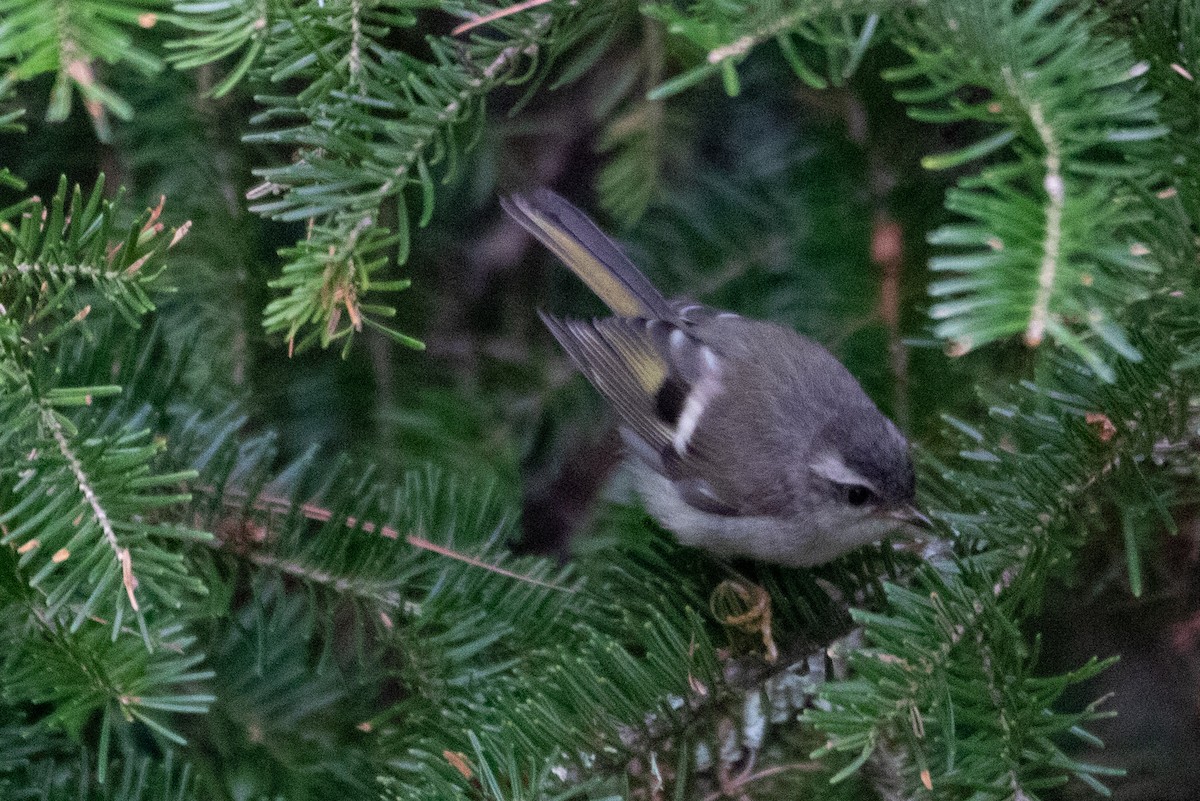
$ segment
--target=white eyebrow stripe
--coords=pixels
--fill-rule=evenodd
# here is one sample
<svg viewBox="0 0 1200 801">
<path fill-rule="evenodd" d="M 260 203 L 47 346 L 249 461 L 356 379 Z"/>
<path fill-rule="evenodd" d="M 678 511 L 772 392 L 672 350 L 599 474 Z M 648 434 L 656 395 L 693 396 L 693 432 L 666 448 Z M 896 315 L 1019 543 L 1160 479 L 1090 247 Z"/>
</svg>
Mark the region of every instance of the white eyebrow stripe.
<svg viewBox="0 0 1200 801">
<path fill-rule="evenodd" d="M 855 485 L 862 486 L 878 494 L 878 488 L 870 481 L 845 464 L 841 456 L 836 453 L 827 451 L 810 465 L 810 469 L 833 482 L 844 485 Z"/>
</svg>

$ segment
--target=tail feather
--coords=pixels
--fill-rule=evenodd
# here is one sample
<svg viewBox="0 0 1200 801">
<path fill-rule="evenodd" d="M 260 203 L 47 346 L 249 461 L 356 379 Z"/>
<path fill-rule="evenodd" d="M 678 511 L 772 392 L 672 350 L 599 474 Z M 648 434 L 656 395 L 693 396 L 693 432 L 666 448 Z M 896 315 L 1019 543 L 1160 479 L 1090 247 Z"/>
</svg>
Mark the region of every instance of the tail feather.
<svg viewBox="0 0 1200 801">
<path fill-rule="evenodd" d="M 668 302 L 612 240 L 608 237 L 582 212 L 560 196 L 546 189 L 539 189 L 528 196 L 517 194 L 501 199 L 501 205 L 512 217 L 556 255 L 618 316 L 671 320 L 674 315 Z"/>
</svg>

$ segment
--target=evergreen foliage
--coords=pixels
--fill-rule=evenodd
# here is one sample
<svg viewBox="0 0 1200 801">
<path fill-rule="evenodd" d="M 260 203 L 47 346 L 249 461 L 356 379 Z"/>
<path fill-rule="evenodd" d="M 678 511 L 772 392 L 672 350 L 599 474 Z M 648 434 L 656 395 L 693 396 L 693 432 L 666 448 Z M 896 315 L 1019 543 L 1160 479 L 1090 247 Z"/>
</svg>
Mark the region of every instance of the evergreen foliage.
<svg viewBox="0 0 1200 801">
<path fill-rule="evenodd" d="M 114 177 L 25 175 L 19 148 L 0 150 L 0 735 L 0 798 L 293 799 L 852 798 L 1039 799 L 1081 788 L 1105 795 L 1123 771 L 1096 758 L 1094 728 L 1111 717 L 1092 685 L 1114 661 L 1094 651 L 1065 669 L 1047 665 L 1037 623 L 1055 582 L 1139 597 L 1167 584 L 1167 534 L 1181 537 L 1195 501 L 1200 182 L 1195 169 L 1200 3 L 974 0 L 666 3 L 301 0 L 0 2 L 0 143 L 58 154 L 75 92 L 98 139 L 115 142 Z M 595 401 L 529 330 L 545 288 L 496 288 L 511 230 L 471 230 L 502 187 L 550 181 L 595 199 L 628 230 L 635 255 L 666 288 L 798 326 L 832 344 L 917 440 L 923 501 L 937 521 L 936 542 L 873 546 L 811 570 L 722 562 L 677 544 L 636 509 L 606 500 L 568 564 L 510 552 L 520 532 L 515 466 L 567 461 L 549 442 L 576 438 L 575 420 L 596 427 Z M 317 443 L 292 421 L 323 391 L 342 432 Z M 1113 539 L 1106 579 L 1082 568 L 1092 548 Z M 550 130 L 557 119 L 592 127 L 585 133 Z M 282 265 L 273 279 L 260 266 L 271 251 Z M 240 145 L 214 131 L 230 124 L 245 135 Z M 173 204 L 198 221 L 170 223 Z M 242 208 L 276 224 L 248 225 Z"/>
<path fill-rule="evenodd" d="M 73 96 L 77 93 L 87 108 L 99 137 L 108 140 L 110 133 L 107 112 L 126 120 L 133 114 L 133 108 L 115 92 L 96 78 L 96 60 L 129 67 L 148 74 L 162 69 L 162 60 L 147 48 L 135 44 L 133 33 L 137 28 L 153 26 L 162 3 L 157 0 L 133 0 L 129 2 L 79 2 L 66 4 L 10 0 L 0 5 L 0 60 L 6 64 L 6 81 L 24 81 L 49 72 L 55 76 L 46 116 L 49 121 L 63 122 L 70 113 Z"/>
<path fill-rule="evenodd" d="M 1134 239 L 1135 224 L 1150 213 L 1135 188 L 1145 185 L 1151 167 L 1137 158 L 1136 145 L 1165 132 L 1157 123 L 1154 94 L 1144 90 L 1146 64 L 1134 61 L 1126 43 L 1094 35 L 1082 10 L 1065 10 L 1046 2 L 1019 9 L 1009 4 L 950 3 L 904 27 L 903 45 L 913 58 L 910 66 L 891 71 L 893 80 L 925 83 L 896 93 L 918 119 L 940 123 L 968 120 L 1002 125 L 1000 131 L 958 150 L 925 158 L 927 168 L 945 168 L 981 159 L 1011 145 L 1019 157 L 994 162 L 947 194 L 947 208 L 968 220 L 939 228 L 931 241 L 957 251 L 931 261 L 931 269 L 957 273 L 931 285 L 936 332 L 960 352 L 1019 332 L 1034 347 L 1047 335 L 1076 352 L 1099 376 L 1112 381 L 1112 370 L 1101 357 L 1102 348 L 1134 361 L 1141 357 L 1114 318 L 1121 304 L 1145 298 L 1147 274 L 1155 271 Z M 1082 93 L 1094 101 L 1092 113 L 1080 120 L 1073 101 Z M 982 96 L 964 103 L 960 91 L 969 85 Z M 1089 338 L 1083 338 L 1070 324 L 1086 324 Z"/>
<path fill-rule="evenodd" d="M 314 324 L 323 344 L 369 325 L 415 347 L 417 341 L 377 322 L 377 317 L 395 314 L 393 306 L 362 304 L 378 262 L 372 256 L 379 248 L 398 245 L 397 263 L 408 260 L 410 206 L 419 209 L 417 223 L 423 228 L 433 216 L 437 174 L 448 180 L 457 176 L 459 154 L 470 147 L 487 94 L 499 87 L 524 83 L 603 25 L 611 14 L 607 4 L 582 4 L 563 13 L 496 21 L 497 37 L 472 35 L 466 41 L 427 37 L 428 59 L 386 46 L 394 30 L 415 27 L 417 14 L 374 2 L 342 4 L 326 10 L 322 3 L 282 4 L 181 4 L 177 21 L 184 29 L 207 35 L 179 40 L 178 64 L 193 66 L 217 60 L 241 46 L 247 50 L 234 70 L 214 91 L 227 92 L 254 62 L 273 85 L 286 84 L 295 91 L 257 96 L 263 108 L 254 121 L 271 129 L 248 136 L 247 141 L 295 148 L 292 163 L 255 169 L 263 183 L 251 190 L 252 210 L 276 220 L 317 220 L 305 242 L 285 254 L 291 276 L 275 285 L 293 288 L 289 297 L 277 300 L 264 320 L 267 330 L 287 330 L 291 342 L 303 326 Z M 397 226 L 396 240 L 387 240 L 380 225 L 385 203 Z M 401 281 L 375 284 L 380 292 L 405 288 Z M 343 305 L 349 318 L 347 327 L 338 324 Z M 314 296 L 326 299 L 318 309 L 310 308 Z M 488 8 L 480 2 L 459 11 Z M 296 343 L 302 347 L 313 339 L 311 335 Z"/>
</svg>

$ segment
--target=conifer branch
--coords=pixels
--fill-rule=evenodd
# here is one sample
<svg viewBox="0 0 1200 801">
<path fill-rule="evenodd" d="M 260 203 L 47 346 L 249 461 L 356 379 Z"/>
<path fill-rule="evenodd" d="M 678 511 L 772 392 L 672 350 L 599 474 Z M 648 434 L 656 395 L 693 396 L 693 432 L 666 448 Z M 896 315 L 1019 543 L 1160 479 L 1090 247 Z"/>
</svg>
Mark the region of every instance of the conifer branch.
<svg viewBox="0 0 1200 801">
<path fill-rule="evenodd" d="M 385 264 L 383 245 L 394 248 L 397 265 L 406 262 L 410 243 L 410 194 L 419 193 L 419 226 L 427 225 L 434 211 L 435 170 L 444 167 L 447 180 L 455 174 L 459 157 L 469 144 L 458 133 L 479 116 L 486 96 L 496 88 L 534 79 L 539 64 L 552 61 L 572 31 L 613 12 L 600 4 L 535 15 L 529 21 L 500 16 L 491 20 L 499 36 L 460 42 L 443 37 L 428 40 L 434 57 L 426 62 L 396 50 L 385 39 L 392 27 L 416 22 L 376 6 L 353 2 L 339 16 L 340 29 L 322 22 L 328 12 L 307 2 L 290 11 L 295 24 L 266 42 L 260 61 L 276 81 L 285 75 L 307 83 L 308 89 L 292 96 L 264 96 L 262 120 L 295 119 L 294 125 L 252 134 L 247 140 L 297 147 L 293 163 L 255 169 L 262 182 L 248 193 L 254 211 L 279 220 L 307 220 L 311 239 L 281 251 L 287 262 L 283 277 L 273 285 L 291 290 L 268 307 L 264 319 L 266 330 L 286 332 L 290 352 L 318 343 L 324 348 L 343 338 L 348 349 L 353 335 L 365 324 L 408 346 L 420 347 L 420 343 L 381 322 L 396 313 L 394 306 L 371 303 L 373 312 L 342 326 L 340 308 L 321 288 L 318 276 L 336 260 L 343 264 L 333 271 L 341 278 L 336 294 L 356 300 L 346 306 L 351 317 L 373 287 L 377 292 L 406 287 L 408 282 L 370 282 L 368 275 L 348 273 L 348 267 L 372 261 L 372 271 Z M 384 203 L 396 203 L 397 229 L 392 237 L 378 227 L 356 247 L 354 231 L 379 219 Z M 522 62 L 531 68 L 522 75 L 516 71 Z M 345 54 L 334 64 L 330 53 Z"/>
<path fill-rule="evenodd" d="M 75 479 L 78 488 L 86 500 L 106 542 L 121 566 L 122 582 L 132 609 L 135 613 L 141 611 L 135 593 L 137 581 L 133 573 L 131 556 L 128 548 L 121 545 L 107 510 L 98 497 L 92 483 L 88 477 L 78 456 L 72 447 L 57 415 L 50 409 L 43 407 L 41 411 L 42 422 L 51 432 L 60 452 Z M 64 547 L 52 557 L 56 561 L 63 561 L 71 555 Z M 65 554 L 60 560 L 59 554 Z"/>
<path fill-rule="evenodd" d="M 28 80 L 42 74 L 53 73 L 55 77 L 47 111 L 48 121 L 63 122 L 69 115 L 73 94 L 77 92 L 82 100 L 100 140 L 107 140 L 111 134 L 106 116 L 110 113 L 127 120 L 133 108 L 98 79 L 95 66 L 98 61 L 122 65 L 147 75 L 161 69 L 161 60 L 137 43 L 142 28 L 154 27 L 159 3 L 154 0 L 113 0 L 109 2 L 82 5 L 61 0 L 4 0 L 0 5 L 0 17 L 5 20 L 4 36 L 0 38 L 0 63 L 8 63 L 11 78 Z"/>
<path fill-rule="evenodd" d="M 425 537 L 411 533 L 402 535 L 396 528 L 347 515 L 340 523 L 348 529 L 357 529 L 393 540 L 401 539 L 412 547 L 437 554 L 514 580 L 558 591 L 570 593 L 576 592 L 576 588 L 545 581 L 534 576 L 515 572 L 481 558 L 441 544 L 435 543 Z M 353 582 L 316 569 L 309 569 L 294 561 L 280 560 L 270 555 L 256 552 L 249 557 L 257 563 L 272 566 L 297 577 L 306 577 L 318 583 L 330 585 L 340 591 L 350 588 Z M 294 508 L 290 499 L 260 493 L 251 503 L 253 509 L 269 512 L 273 516 L 285 515 Z M 298 507 L 305 519 L 325 523 L 333 521 L 335 517 L 332 511 L 313 502 L 303 502 Z M 222 494 L 225 505 L 236 507 L 245 503 L 245 495 L 237 490 L 226 489 Z M 258 538 L 268 542 L 276 537 L 269 532 L 263 532 Z"/>
<path fill-rule="evenodd" d="M 451 32 L 451 36 L 458 36 L 475 28 L 505 17 L 547 4 L 553 0 L 524 0 L 520 2 L 480 15 L 455 27 Z"/>
<path fill-rule="evenodd" d="M 187 224 L 168 232 L 159 220 L 163 205 L 145 211 L 127 229 L 114 231 L 115 203 L 103 199 L 103 180 L 86 197 L 78 186 L 69 195 L 65 178 L 48 204 L 33 200 L 5 210 L 20 222 L 0 224 L 0 296 L 4 302 L 4 321 L 14 330 L 0 349 L 0 372 L 6 385 L 0 408 L 5 433 L 0 438 L 0 456 L 9 467 L 0 471 L 0 495 L 5 497 L 3 542 L 17 547 L 21 580 L 40 591 L 52 618 L 71 610 L 74 630 L 103 614 L 112 622 L 114 633 L 121 631 L 123 614 L 133 612 L 149 648 L 150 639 L 143 615 L 147 600 L 138 589 L 144 580 L 151 597 L 177 607 L 184 591 L 203 591 L 203 584 L 187 575 L 180 554 L 165 545 L 171 539 L 202 538 L 206 535 L 151 521 L 153 511 L 188 499 L 188 495 L 170 491 L 191 476 L 188 471 L 153 475 L 149 464 L 159 450 L 146 431 L 111 429 L 115 419 L 95 414 L 98 404 L 121 395 L 122 386 L 98 382 L 71 384 L 73 362 L 67 358 L 50 371 L 43 360 L 61 358 L 90 325 L 93 305 L 108 305 L 133 326 L 153 305 L 147 290 L 164 268 L 165 254 L 187 233 Z M 111 382 L 116 374 L 109 368 L 98 378 Z M 91 290 L 86 303 L 80 292 Z"/>
<path fill-rule="evenodd" d="M 1073 352 L 1105 381 L 1114 380 L 1112 355 L 1137 361 L 1141 356 L 1117 323 L 1109 299 L 1125 297 L 1129 303 L 1148 296 L 1147 281 L 1157 268 L 1133 242 L 1134 230 L 1146 213 L 1141 186 L 1150 179 L 1150 170 L 1135 156 L 1142 144 L 1165 133 L 1156 120 L 1155 97 L 1147 92 L 1125 44 L 1094 34 L 1095 24 L 1083 10 L 1062 8 L 1064 23 L 1043 24 L 1066 0 L 1017 8 L 1006 2 L 966 3 L 959 0 L 936 0 L 924 11 L 897 17 L 902 39 L 913 58 L 912 65 L 890 71 L 888 77 L 909 84 L 896 93 L 916 118 L 942 123 L 954 120 L 1002 126 L 1000 132 L 953 152 L 924 158 L 926 168 L 943 169 L 990 158 L 1012 145 L 1013 155 L 988 165 L 947 194 L 947 207 L 966 219 L 935 230 L 930 241 L 953 251 L 933 258 L 931 268 L 955 274 L 932 284 L 936 330 L 954 356 L 1018 332 L 1031 348 L 1048 336 Z M 956 94 L 967 89 L 986 90 L 989 99 L 967 104 Z M 1092 101 L 1082 114 L 1077 104 L 1084 95 Z M 1038 212 L 1028 203 L 1036 197 Z"/>
<path fill-rule="evenodd" d="M 879 13 L 881 3 L 856 0 L 823 0 L 823 3 L 802 3 L 792 11 L 767 20 L 732 41 L 709 49 L 706 59 L 709 64 L 718 65 L 725 61 L 742 58 L 755 47 L 785 32 L 793 30 L 803 23 L 818 17 L 851 14 Z M 920 4 L 924 0 L 911 0 L 907 3 L 897 2 L 897 6 Z"/>
<path fill-rule="evenodd" d="M 697 3 L 685 11 L 669 3 L 650 3 L 642 6 L 642 12 L 666 23 L 673 34 L 683 37 L 705 52 L 704 62 L 650 90 L 649 99 L 659 100 L 682 91 L 717 73 L 721 72 L 728 94 L 737 94 L 736 65 L 745 59 L 755 47 L 775 39 L 799 78 L 815 87 L 824 89 L 828 83 L 813 66 L 800 57 L 792 41 L 793 36 L 829 44 L 837 42 L 846 49 L 845 69 L 835 70 L 834 84 L 847 80 L 871 40 L 878 14 L 926 4 L 927 0 L 823 0 L 819 2 L 747 3 Z M 842 23 L 854 16 L 869 17 L 860 34 L 848 36 Z"/>
<path fill-rule="evenodd" d="M 515 572 L 491 563 L 479 558 L 430 541 L 425 538 L 413 534 L 409 534 L 404 537 L 406 542 L 416 548 L 432 552 L 493 573 L 522 582 L 566 593 L 576 592 L 576 588 L 566 587 L 556 583 L 544 581 L 535 577 Z"/>
<path fill-rule="evenodd" d="M 1030 100 L 1017 82 L 1010 65 L 1003 65 L 1001 71 L 1010 92 L 1027 111 L 1045 153 L 1044 161 L 1046 170 L 1042 184 L 1048 199 L 1045 211 L 1045 230 L 1040 268 L 1038 274 L 1038 287 L 1025 336 L 1025 343 L 1034 348 L 1040 344 L 1044 336 L 1051 297 L 1054 290 L 1056 273 L 1061 254 L 1063 209 L 1066 195 L 1062 167 L 1062 145 L 1047 120 L 1041 104 Z"/>
<path fill-rule="evenodd" d="M 362 72 L 363 68 L 362 61 L 363 38 L 362 31 L 362 0 L 351 0 L 350 21 L 350 46 L 348 58 L 349 87 L 361 95 L 365 93 Z"/>
</svg>

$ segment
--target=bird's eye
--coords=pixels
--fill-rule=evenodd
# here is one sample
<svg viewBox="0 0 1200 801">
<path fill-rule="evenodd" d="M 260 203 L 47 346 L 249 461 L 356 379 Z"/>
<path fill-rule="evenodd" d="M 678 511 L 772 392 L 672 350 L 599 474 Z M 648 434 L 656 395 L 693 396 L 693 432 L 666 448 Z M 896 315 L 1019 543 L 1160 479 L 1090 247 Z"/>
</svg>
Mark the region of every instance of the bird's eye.
<svg viewBox="0 0 1200 801">
<path fill-rule="evenodd" d="M 856 507 L 864 505 L 874 497 L 872 492 L 867 488 L 860 485 L 851 485 L 847 487 L 846 495 L 846 499 L 849 504 Z"/>
</svg>

